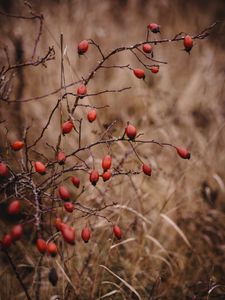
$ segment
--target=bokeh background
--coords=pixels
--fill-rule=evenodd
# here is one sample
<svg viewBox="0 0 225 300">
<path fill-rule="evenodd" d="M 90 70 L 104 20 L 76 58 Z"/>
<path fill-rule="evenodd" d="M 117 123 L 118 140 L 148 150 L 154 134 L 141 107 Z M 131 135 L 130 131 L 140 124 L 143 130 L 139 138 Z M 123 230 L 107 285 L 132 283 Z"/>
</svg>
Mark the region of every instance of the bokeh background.
<svg viewBox="0 0 225 300">
<path fill-rule="evenodd" d="M 42 268 L 41 299 L 48 299 L 58 294 L 60 299 L 101 299 L 105 295 L 105 299 L 139 299 L 130 289 L 135 289 L 142 299 L 225 299 L 225 204 L 224 200 L 225 160 L 225 109 L 224 76 L 225 65 L 224 56 L 224 23 L 220 23 L 207 39 L 196 41 L 190 55 L 182 51 L 182 43 L 171 43 L 154 46 L 154 58 L 167 61 L 168 65 L 162 65 L 158 74 L 147 73 L 145 81 L 137 80 L 129 70 L 120 69 L 100 70 L 88 86 L 88 90 L 94 92 L 105 89 L 117 89 L 132 85 L 132 89 L 121 93 L 105 94 L 90 98 L 84 102 L 94 105 L 110 105 L 107 109 L 98 111 L 98 121 L 90 125 L 84 122 L 83 144 L 93 142 L 110 122 L 117 120 L 113 135 L 120 135 L 128 120 L 148 139 L 167 142 L 190 149 L 192 154 L 191 161 L 182 160 L 169 148 L 161 148 L 154 145 L 143 145 L 137 149 L 142 159 L 153 166 L 152 178 L 141 176 L 115 177 L 106 185 L 100 182 L 97 190 L 89 185 L 80 199 L 82 203 L 95 206 L 108 201 L 118 201 L 118 207 L 106 213 L 111 219 L 120 223 L 124 233 L 124 243 L 115 247 L 110 226 L 100 218 L 90 218 L 94 237 L 87 246 L 77 242 L 76 250 L 67 250 L 74 255 L 67 265 L 73 283 L 79 291 L 79 296 L 74 297 L 73 290 L 63 292 L 68 283 L 66 276 L 54 260 L 46 259 Z M 33 141 L 43 127 L 60 94 L 55 94 L 46 98 L 25 103 L 19 100 L 49 93 L 60 87 L 60 34 L 63 33 L 65 50 L 65 79 L 67 84 L 86 77 L 100 59 L 96 50 L 91 46 L 86 56 L 77 56 L 77 45 L 80 40 L 91 38 L 97 42 L 106 53 L 114 48 L 145 40 L 147 23 L 154 22 L 161 24 L 160 38 L 172 37 L 181 31 L 193 35 L 217 21 L 225 19 L 225 2 L 221 0 L 209 1 L 127 0 L 39 1 L 30 1 L 34 10 L 44 14 L 44 26 L 37 52 L 42 57 L 50 46 L 54 46 L 56 59 L 47 63 L 47 68 L 42 66 L 25 68 L 15 73 L 10 99 L 19 101 L 11 105 L 1 101 L 0 119 L 5 121 L 1 126 L 1 137 L 0 144 L 3 156 L 7 144 L 22 137 L 26 126 L 31 126 L 29 141 Z M 30 57 L 38 30 L 37 22 L 10 18 L 0 15 L 0 55 L 1 65 L 6 63 L 4 47 L 7 47 L 12 63 L 20 62 Z M 35 284 L 37 253 L 31 246 L 34 234 L 30 233 L 13 254 L 24 281 L 31 291 Z M 24 299 L 15 277 L 3 256 L 1 262 L 0 282 L 2 299 Z M 60 128 L 59 115 L 56 114 L 37 150 L 50 159 L 54 155 L 46 143 L 56 144 Z M 140 163 L 127 145 L 119 144 L 111 148 L 115 166 L 127 153 L 125 169 L 140 170 Z M 27 14 L 27 10 L 22 1 L 0 0 L 1 11 L 11 14 Z M 133 68 L 140 67 L 140 63 L 129 52 L 114 55 L 109 64 L 130 64 Z M 56 266 L 60 280 L 57 287 L 52 287 L 46 279 L 50 266 Z M 63 148 L 69 152 L 77 146 L 77 136 L 63 138 Z M 96 166 L 100 166 L 102 156 L 107 152 L 107 148 L 97 147 L 93 152 Z M 79 232 L 86 221 L 70 218 Z M 81 269 L 88 257 L 88 266 L 80 278 L 73 268 Z M 19 160 L 7 153 L 8 162 L 19 168 Z M 86 118 L 87 109 L 77 109 L 76 118 Z M 82 157 L 91 164 L 91 155 L 85 152 Z M 115 274 L 124 279 L 131 288 L 116 278 Z M 98 265 L 103 265 L 113 271 L 113 275 Z M 67 91 L 76 92 L 76 86 L 70 86 Z M 87 174 L 80 174 L 83 182 L 87 181 Z M 10 225 L 6 220 L 1 220 L 1 226 Z M 214 284 L 220 285 L 209 293 Z M 65 109 L 63 119 L 68 117 Z M 35 158 L 40 157 L 34 153 Z"/>
</svg>

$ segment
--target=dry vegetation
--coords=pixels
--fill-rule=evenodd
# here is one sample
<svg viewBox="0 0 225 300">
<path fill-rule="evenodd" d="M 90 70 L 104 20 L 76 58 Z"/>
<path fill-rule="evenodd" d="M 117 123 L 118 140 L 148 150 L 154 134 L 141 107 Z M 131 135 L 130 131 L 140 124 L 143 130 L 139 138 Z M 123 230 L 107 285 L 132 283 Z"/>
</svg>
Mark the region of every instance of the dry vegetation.
<svg viewBox="0 0 225 300">
<path fill-rule="evenodd" d="M 85 102 L 95 105 L 109 105 L 110 109 L 98 110 L 98 122 L 92 125 L 84 124 L 83 133 L 83 143 L 89 143 L 97 138 L 105 125 L 117 119 L 114 134 L 120 135 L 128 120 L 135 125 L 145 138 L 168 142 L 191 149 L 192 157 L 190 161 L 181 160 L 170 148 L 161 148 L 155 145 L 139 146 L 139 155 L 154 166 L 151 179 L 144 176 L 116 176 L 107 184 L 99 183 L 96 189 L 87 183 L 87 174 L 83 173 L 82 181 L 87 190 L 80 196 L 79 202 L 96 208 L 100 203 L 118 201 L 117 207 L 105 211 L 108 218 L 119 223 L 123 231 L 123 241 L 118 243 L 112 238 L 111 227 L 106 220 L 96 217 L 89 218 L 93 234 L 89 244 L 83 244 L 79 237 L 75 247 L 65 246 L 65 259 L 69 258 L 64 268 L 60 259 L 44 258 L 41 269 L 37 267 L 39 255 L 33 246 L 35 237 L 32 227 L 26 229 L 26 237 L 9 251 L 33 299 L 39 282 L 41 286 L 40 299 L 161 299 L 225 299 L 225 205 L 224 201 L 225 159 L 224 45 L 224 24 L 220 24 L 211 34 L 209 38 L 196 43 L 190 56 L 182 50 L 182 43 L 158 45 L 154 50 L 155 58 L 168 61 L 168 65 L 163 65 L 157 75 L 148 74 L 145 82 L 137 80 L 128 69 L 101 70 L 87 88 L 92 91 L 103 89 L 117 89 L 132 85 L 131 90 L 120 93 L 105 94 L 90 98 Z M 31 126 L 30 143 L 40 131 L 57 100 L 60 93 L 23 104 L 19 100 L 46 94 L 60 88 L 60 32 L 64 35 L 65 55 L 65 77 L 67 84 L 78 80 L 92 69 L 98 59 L 97 50 L 92 50 L 84 57 L 79 58 L 76 52 L 76 43 L 85 38 L 92 38 L 107 52 L 113 48 L 136 43 L 145 39 L 145 31 L 147 23 L 154 21 L 161 24 L 162 37 L 173 36 L 181 31 L 192 34 L 197 33 L 215 21 L 225 18 L 225 1 L 211 1 L 127 0 L 40 1 L 32 2 L 34 9 L 44 13 L 44 27 L 37 53 L 42 57 L 50 45 L 55 47 L 56 59 L 47 63 L 47 69 L 42 66 L 28 67 L 17 73 L 10 99 L 18 100 L 14 105 L 0 101 L 0 121 L 6 120 L 1 126 L 1 155 L 8 158 L 8 162 L 13 163 L 15 169 L 19 167 L 20 154 L 15 157 L 3 151 L 7 144 L 17 138 L 22 138 L 25 126 Z M 19 20 L 0 15 L 0 30 L 1 62 L 6 59 L 3 48 L 7 46 L 12 61 L 17 62 L 31 54 L 38 25 L 37 21 Z M 0 299 L 26 299 L 4 254 L 1 254 Z M 60 128 L 59 115 L 57 113 L 37 149 L 51 160 L 55 155 L 46 143 L 55 144 Z M 140 170 L 139 162 L 129 147 L 121 143 L 111 147 L 115 166 L 127 154 L 126 169 Z M 26 11 L 21 1 L 1 1 L 1 11 L 25 15 Z M 132 56 L 125 53 L 114 57 L 109 63 L 128 64 L 138 68 L 139 62 Z M 76 135 L 62 139 L 65 151 L 71 152 L 77 144 Z M 56 287 L 52 287 L 47 278 L 51 266 L 57 269 L 59 281 Z M 69 218 L 79 233 L 87 220 L 75 214 Z M 98 167 L 107 148 L 97 147 L 93 152 Z M 75 118 L 86 118 L 86 109 L 80 108 Z M 1 212 L 1 228 L 11 225 Z M 90 163 L 89 153 L 82 156 Z M 73 92 L 76 87 L 71 86 L 66 91 Z M 75 162 L 73 157 L 67 164 Z"/>
</svg>

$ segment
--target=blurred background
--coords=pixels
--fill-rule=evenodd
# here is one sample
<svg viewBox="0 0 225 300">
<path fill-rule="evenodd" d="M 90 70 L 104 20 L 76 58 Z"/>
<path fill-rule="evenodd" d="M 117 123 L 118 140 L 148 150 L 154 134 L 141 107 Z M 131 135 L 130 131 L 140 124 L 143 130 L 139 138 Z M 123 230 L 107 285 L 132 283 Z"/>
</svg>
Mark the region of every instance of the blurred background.
<svg viewBox="0 0 225 300">
<path fill-rule="evenodd" d="M 140 299 L 207 299 L 225 299 L 225 204 L 224 200 L 225 160 L 225 133 L 224 48 L 225 44 L 224 23 L 219 23 L 207 39 L 196 41 L 190 55 L 183 51 L 182 42 L 160 44 L 153 47 L 154 58 L 169 63 L 161 66 L 158 74 L 146 73 L 146 81 L 139 80 L 127 69 L 100 70 L 88 86 L 88 91 L 95 92 L 106 89 L 118 89 L 129 86 L 133 89 L 118 93 L 111 93 L 85 99 L 86 104 L 111 106 L 98 112 L 97 122 L 83 124 L 83 145 L 94 141 L 111 121 L 117 121 L 112 135 L 117 136 L 122 134 L 127 122 L 131 122 L 146 139 L 154 139 L 190 149 L 192 156 L 190 161 L 181 160 L 171 148 L 159 148 L 155 145 L 143 145 L 137 149 L 141 158 L 153 166 L 152 178 L 144 176 L 116 176 L 107 185 L 99 182 L 98 189 L 88 186 L 80 199 L 84 204 L 97 206 L 105 201 L 119 201 L 118 207 L 110 211 L 108 216 L 121 224 L 125 242 L 117 246 L 112 239 L 110 226 L 100 218 L 90 218 L 94 237 L 87 246 L 77 242 L 74 257 L 67 265 L 72 281 L 80 292 L 76 295 L 64 293 L 67 279 L 56 263 L 48 258 L 43 266 L 40 299 L 49 299 L 54 295 L 59 295 L 57 299 L 103 299 L 104 294 L 106 299 L 138 299 L 132 289 L 137 291 Z M 43 13 L 44 19 L 42 34 L 37 50 L 37 55 L 43 57 L 50 46 L 54 46 L 57 58 L 43 66 L 22 68 L 15 72 L 9 97 L 14 103 L 0 102 L 1 138 L 0 143 L 1 153 L 15 169 L 19 169 L 19 156 L 13 157 L 6 151 L 8 143 L 23 137 L 25 127 L 31 126 L 28 138 L 30 143 L 37 137 L 47 120 L 61 92 L 41 99 L 23 103 L 19 100 L 48 94 L 58 89 L 61 81 L 60 62 L 60 34 L 63 32 L 65 77 L 66 85 L 86 77 L 100 59 L 98 52 L 90 46 L 88 53 L 80 58 L 77 54 L 77 45 L 81 40 L 91 38 L 99 44 L 103 52 L 107 53 L 117 47 L 131 45 L 146 39 L 146 25 L 152 22 L 160 24 L 161 32 L 157 38 L 171 38 L 181 31 L 193 36 L 216 21 L 225 19 L 225 2 L 221 0 L 210 1 L 129 0 L 38 1 L 30 1 L 34 11 Z M 30 59 L 38 29 L 38 21 L 23 20 L 0 15 L 0 65 L 6 65 L 5 47 L 13 64 Z M 35 283 L 37 253 L 28 247 L 32 236 L 23 243 L 18 243 L 19 250 L 14 253 L 16 262 L 26 284 L 31 290 Z M 0 296 L 4 299 L 24 299 L 23 293 L 18 293 L 16 288 L 18 284 L 9 266 L 2 257 L 2 270 L 0 275 L 1 289 Z M 56 114 L 36 150 L 50 159 L 54 158 L 54 153 L 46 144 L 56 145 L 60 129 L 59 114 Z M 126 153 L 125 169 L 140 170 L 140 163 L 129 147 L 123 144 L 112 146 L 113 161 L 117 166 Z M 0 0 L 0 10 L 12 15 L 28 15 L 29 11 L 22 1 Z M 141 68 L 140 64 L 132 53 L 124 52 L 113 57 L 108 64 L 130 65 L 134 68 Z M 56 267 L 61 280 L 55 288 L 45 281 L 48 270 L 51 265 Z M 62 147 L 68 154 L 77 147 L 77 135 L 63 138 Z M 107 147 L 97 147 L 93 152 L 96 166 L 100 167 L 102 156 L 107 153 Z M 73 272 L 74 264 L 79 270 L 90 256 L 86 273 L 80 278 Z M 74 118 L 86 118 L 87 109 L 81 107 Z M 70 217 L 79 231 L 84 223 Z M 91 155 L 85 152 L 82 157 L 91 164 Z M 77 87 L 72 85 L 66 91 L 75 92 Z M 112 271 L 113 275 L 98 265 L 104 265 Z M 124 279 L 130 287 L 120 281 L 115 274 Z M 84 183 L 88 175 L 81 173 L 81 177 Z M 62 120 L 69 118 L 65 109 Z M 33 153 L 35 159 L 40 158 L 39 154 Z M 68 163 L 74 163 L 72 158 Z"/>
</svg>

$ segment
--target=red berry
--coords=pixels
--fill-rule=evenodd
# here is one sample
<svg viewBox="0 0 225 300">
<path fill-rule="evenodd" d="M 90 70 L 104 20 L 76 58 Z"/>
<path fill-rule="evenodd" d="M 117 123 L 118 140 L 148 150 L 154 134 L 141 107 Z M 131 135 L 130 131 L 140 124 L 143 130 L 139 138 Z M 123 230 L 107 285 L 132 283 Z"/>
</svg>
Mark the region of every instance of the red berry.
<svg viewBox="0 0 225 300">
<path fill-rule="evenodd" d="M 46 173 L 46 168 L 44 164 L 42 162 L 38 161 L 36 163 L 35 161 L 34 168 L 35 166 L 35 171 L 40 174 L 43 175 L 47 174 Z"/>
<path fill-rule="evenodd" d="M 159 71 L 159 66 L 152 66 L 150 69 L 152 73 L 158 73 Z"/>
<path fill-rule="evenodd" d="M 136 129 L 133 125 L 129 124 L 126 128 L 125 130 L 126 134 L 129 139 L 134 139 L 137 133 L 137 130 Z"/>
<path fill-rule="evenodd" d="M 59 151 L 61 152 L 58 152 L 57 157 L 56 156 L 57 162 L 61 165 L 63 165 L 64 164 L 66 160 L 66 156 L 64 152 L 63 151 Z"/>
<path fill-rule="evenodd" d="M 155 23 L 152 23 L 148 25 L 147 28 L 153 32 L 153 33 L 157 33 L 160 32 L 160 26 L 159 25 Z"/>
<path fill-rule="evenodd" d="M 62 230 L 62 235 L 65 241 L 70 244 L 73 245 L 74 245 L 75 241 L 75 232 L 74 228 L 68 226 L 66 227 Z"/>
<path fill-rule="evenodd" d="M 55 220 L 55 227 L 58 229 L 56 230 L 61 230 L 62 225 L 62 221 L 60 217 L 57 217 Z"/>
<path fill-rule="evenodd" d="M 54 257 L 55 256 L 57 255 L 58 250 L 56 244 L 53 242 L 49 242 L 47 245 L 47 250 L 48 254 L 49 254 Z"/>
<path fill-rule="evenodd" d="M 180 157 L 184 159 L 190 159 L 191 155 L 191 153 L 187 150 L 184 148 L 180 148 L 176 147 L 177 152 Z"/>
<path fill-rule="evenodd" d="M 77 95 L 82 96 L 86 95 L 87 94 L 87 90 L 86 86 L 82 84 L 83 85 L 80 85 L 77 89 Z"/>
<path fill-rule="evenodd" d="M 190 52 L 191 48 L 192 50 L 193 44 L 193 39 L 188 35 L 187 34 L 184 38 L 183 43 L 184 46 L 186 51 L 189 52 Z"/>
<path fill-rule="evenodd" d="M 140 79 L 145 79 L 145 74 L 144 70 L 140 69 L 134 69 L 133 72 L 136 77 Z"/>
<path fill-rule="evenodd" d="M 81 41 L 78 45 L 78 54 L 81 55 L 82 55 L 86 52 L 87 52 L 89 44 L 87 40 L 85 40 Z"/>
<path fill-rule="evenodd" d="M 11 146 L 14 151 L 18 151 L 23 148 L 24 144 L 24 142 L 17 140 L 19 141 L 15 141 Z"/>
<path fill-rule="evenodd" d="M 6 177 L 8 174 L 8 169 L 6 165 L 7 164 L 5 164 L 1 162 L 0 165 L 0 177 Z"/>
<path fill-rule="evenodd" d="M 94 120 L 95 121 L 97 115 L 96 110 L 92 110 L 88 112 L 87 117 L 88 120 L 91 124 Z"/>
<path fill-rule="evenodd" d="M 144 173 L 145 174 L 149 176 L 151 176 L 152 170 L 150 166 L 151 165 L 143 164 L 142 169 Z"/>
<path fill-rule="evenodd" d="M 79 188 L 80 184 L 80 181 L 78 177 L 74 176 L 71 178 L 71 180 L 72 182 L 75 187 Z"/>
<path fill-rule="evenodd" d="M 13 242 L 12 237 L 10 234 L 6 234 L 3 236 L 2 243 L 2 247 L 5 248 L 5 249 L 10 247 L 12 243 Z"/>
<path fill-rule="evenodd" d="M 64 205 L 65 210 L 68 212 L 72 213 L 74 209 L 74 204 L 70 202 L 65 202 Z"/>
<path fill-rule="evenodd" d="M 46 244 L 45 240 L 41 239 L 43 238 L 38 238 L 36 242 L 36 246 L 40 253 L 42 253 L 42 254 L 46 252 L 47 248 L 47 244 Z"/>
<path fill-rule="evenodd" d="M 103 173 L 102 176 L 104 182 L 109 180 L 110 179 L 112 175 L 110 171 L 107 171 Z"/>
<path fill-rule="evenodd" d="M 149 44 L 144 44 L 142 48 L 145 53 L 151 53 L 152 51 L 152 46 Z"/>
<path fill-rule="evenodd" d="M 105 172 L 107 170 L 110 169 L 112 161 L 112 159 L 110 155 L 106 155 L 102 160 L 102 167 Z"/>
<path fill-rule="evenodd" d="M 71 196 L 70 197 L 70 192 L 68 190 L 65 186 L 60 186 L 58 190 L 59 196 L 60 196 L 62 200 L 67 201 L 69 200 Z"/>
<path fill-rule="evenodd" d="M 67 120 L 69 121 L 64 122 L 62 126 L 62 132 L 63 134 L 67 134 L 71 132 L 74 127 L 73 122 L 71 120 Z"/>
<path fill-rule="evenodd" d="M 122 233 L 120 227 L 118 225 L 114 225 L 113 228 L 114 235 L 118 238 L 116 239 L 121 239 L 122 235 Z"/>
<path fill-rule="evenodd" d="M 90 178 L 89 178 L 91 183 L 95 186 L 99 179 L 99 172 L 96 170 L 92 170 L 90 174 Z"/>
<path fill-rule="evenodd" d="M 89 229 L 90 228 L 84 227 L 86 228 L 83 228 L 81 233 L 81 237 L 85 243 L 88 243 L 89 239 L 90 239 L 91 233 Z"/>
<path fill-rule="evenodd" d="M 23 228 L 22 224 L 17 224 L 19 225 L 16 225 L 12 228 L 11 233 L 11 234 L 13 241 L 18 240 L 20 239 L 23 233 Z"/>
<path fill-rule="evenodd" d="M 14 200 L 8 205 L 8 209 L 7 210 L 9 215 L 15 215 L 19 214 L 21 206 L 20 207 L 20 202 L 18 200 Z"/>
</svg>

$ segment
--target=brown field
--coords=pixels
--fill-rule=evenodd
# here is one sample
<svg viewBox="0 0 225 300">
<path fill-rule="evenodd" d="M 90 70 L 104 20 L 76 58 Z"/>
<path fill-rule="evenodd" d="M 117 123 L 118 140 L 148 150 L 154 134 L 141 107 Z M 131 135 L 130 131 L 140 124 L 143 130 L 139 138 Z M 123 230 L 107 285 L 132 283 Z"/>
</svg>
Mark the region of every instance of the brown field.
<svg viewBox="0 0 225 300">
<path fill-rule="evenodd" d="M 190 55 L 182 50 L 182 42 L 154 45 L 154 58 L 169 63 L 161 66 L 158 74 L 147 73 L 145 81 L 136 79 L 129 69 L 100 69 L 88 86 L 88 91 L 94 92 L 129 87 L 133 88 L 117 93 L 107 93 L 86 98 L 82 103 L 98 106 L 110 105 L 97 111 L 97 121 L 91 124 L 85 120 L 87 109 L 81 106 L 76 112 L 75 119 L 83 118 L 82 145 L 87 145 L 98 139 L 110 123 L 115 120 L 112 136 L 121 136 L 128 121 L 137 128 L 143 139 L 169 143 L 191 149 L 191 160 L 182 160 L 171 147 L 162 147 L 152 144 L 142 144 L 136 148 L 141 160 L 152 164 L 152 176 L 137 175 L 115 176 L 107 183 L 99 182 L 95 188 L 89 183 L 87 172 L 79 172 L 84 191 L 72 189 L 67 172 L 56 183 L 64 181 L 79 203 L 94 209 L 114 202 L 118 204 L 100 211 L 100 216 L 92 215 L 84 218 L 79 210 L 64 218 L 77 229 L 77 241 L 75 247 L 69 246 L 60 239 L 56 241 L 63 255 L 53 258 L 45 256 L 41 258 L 35 247 L 36 234 L 33 226 L 28 224 L 25 228 L 24 238 L 11 247 L 8 252 L 32 299 L 71 299 L 88 300 L 107 299 L 177 300 L 225 299 L 225 112 L 224 69 L 225 25 L 220 22 L 212 31 L 208 38 L 196 41 Z M 86 77 L 100 59 L 98 51 L 91 46 L 86 56 L 77 56 L 77 44 L 83 39 L 92 39 L 100 45 L 105 54 L 116 47 L 132 45 L 145 40 L 147 23 L 154 22 L 161 24 L 161 33 L 158 38 L 170 38 L 181 32 L 196 34 L 218 20 L 225 20 L 225 2 L 221 0 L 210 1 L 158 0 L 65 0 L 30 1 L 34 10 L 44 14 L 43 30 L 37 50 L 37 56 L 43 57 L 50 46 L 54 46 L 56 58 L 46 63 L 46 69 L 43 65 L 20 68 L 15 72 L 8 101 L 18 100 L 10 104 L 0 100 L 0 159 L 7 162 L 15 172 L 20 171 L 22 153 L 13 154 L 8 144 L 23 137 L 25 128 L 30 125 L 27 141 L 31 144 L 40 133 L 62 92 L 28 102 L 22 100 L 47 94 L 60 88 L 61 80 L 60 36 L 63 32 L 65 80 L 67 85 Z M 0 66 L 7 65 L 4 48 L 7 48 L 12 63 L 19 63 L 30 58 L 38 31 L 38 21 L 12 18 L 0 14 Z M 62 107 L 62 117 L 58 110 L 40 142 L 32 153 L 32 160 L 54 160 L 54 152 L 46 143 L 56 146 L 60 130 L 60 116 L 64 122 L 68 117 L 65 100 Z M 0 299 L 27 299 L 3 251 L 0 256 Z M 111 147 L 114 168 L 123 162 L 123 170 L 141 171 L 141 164 L 128 143 L 118 142 Z M 90 151 L 83 151 L 80 156 L 91 168 L 93 159 L 96 168 L 101 169 L 101 159 L 107 152 L 107 146 L 99 145 Z M 0 0 L 0 10 L 15 15 L 29 15 L 29 11 L 22 1 Z M 108 65 L 130 65 L 134 68 L 142 67 L 135 56 L 128 52 L 121 52 L 109 60 Z M 2 208 L 12 190 L 0 195 L 0 214 L 1 236 L 15 224 L 15 220 L 7 219 Z M 63 136 L 61 146 L 67 154 L 78 148 L 78 137 L 75 132 L 70 136 Z M 124 238 L 118 243 L 113 236 L 111 224 L 102 215 L 121 226 Z M 93 232 L 88 245 L 81 242 L 80 231 L 88 223 Z M 55 232 L 52 216 L 46 215 L 44 222 L 46 239 Z M 51 267 L 56 267 L 59 279 L 55 288 L 48 282 L 48 274 Z M 23 194 L 25 215 L 35 214 L 34 206 L 28 206 L 29 192 Z M 68 166 L 81 161 L 76 157 L 69 157 Z M 49 207 L 50 197 L 44 199 L 43 207 Z M 77 87 L 73 85 L 67 88 L 67 92 L 75 92 Z M 54 215 L 65 215 L 60 207 Z M 68 101 L 71 106 L 75 99 L 69 95 Z M 36 181 L 40 182 L 39 178 L 34 176 Z"/>
</svg>

